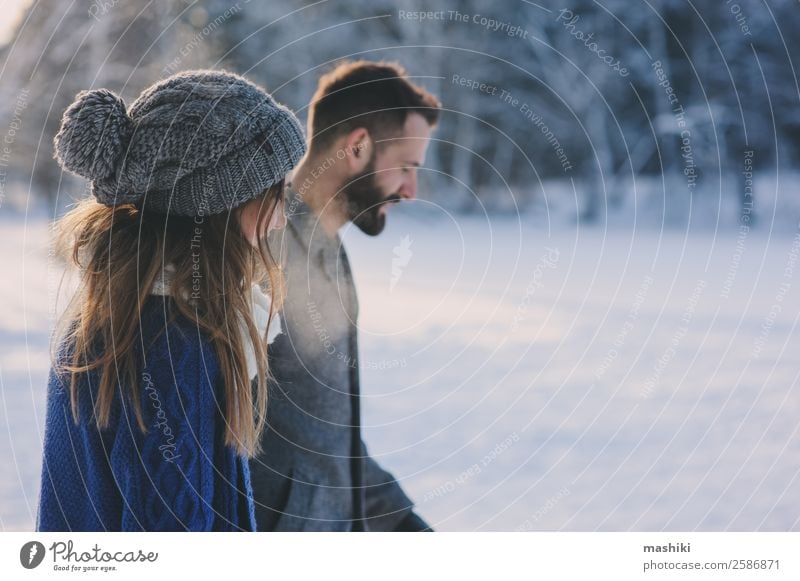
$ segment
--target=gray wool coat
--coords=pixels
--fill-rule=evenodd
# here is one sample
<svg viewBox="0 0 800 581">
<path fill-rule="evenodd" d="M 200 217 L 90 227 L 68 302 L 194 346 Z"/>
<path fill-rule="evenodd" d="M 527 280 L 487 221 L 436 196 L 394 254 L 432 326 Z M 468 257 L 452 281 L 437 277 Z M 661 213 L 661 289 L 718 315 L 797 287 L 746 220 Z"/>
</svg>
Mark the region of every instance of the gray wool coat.
<svg viewBox="0 0 800 581">
<path fill-rule="evenodd" d="M 274 378 L 270 384 L 267 427 L 262 438 L 262 454 L 251 461 L 251 476 L 256 508 L 257 529 L 261 531 L 391 531 L 412 511 L 413 505 L 393 476 L 369 456 L 360 434 L 359 381 L 357 335 L 358 302 L 347 257 L 338 235 L 332 238 L 324 232 L 309 208 L 296 198 L 289 210 L 287 227 L 270 241 L 272 249 L 278 248 L 287 284 L 287 296 L 280 316 L 283 331 L 269 347 L 270 371 Z"/>
</svg>

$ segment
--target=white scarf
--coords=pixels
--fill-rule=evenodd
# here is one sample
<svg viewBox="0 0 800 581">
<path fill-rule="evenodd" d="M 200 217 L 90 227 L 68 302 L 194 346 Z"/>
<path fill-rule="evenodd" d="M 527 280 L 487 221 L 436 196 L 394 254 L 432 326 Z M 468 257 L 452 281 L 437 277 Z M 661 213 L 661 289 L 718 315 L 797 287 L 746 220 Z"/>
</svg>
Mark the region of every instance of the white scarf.
<svg viewBox="0 0 800 581">
<path fill-rule="evenodd" d="M 282 330 L 279 316 L 276 314 L 267 331 L 271 301 L 271 297 L 263 292 L 258 284 L 254 283 L 251 288 L 252 319 L 260 336 L 266 335 L 267 344 L 272 343 Z M 242 336 L 245 351 L 248 374 L 252 380 L 256 377 L 257 369 L 256 352 L 244 323 L 240 320 L 239 328 Z M 162 296 L 169 296 L 170 276 L 176 271 L 173 265 L 167 265 L 155 282 L 151 294 Z"/>
</svg>

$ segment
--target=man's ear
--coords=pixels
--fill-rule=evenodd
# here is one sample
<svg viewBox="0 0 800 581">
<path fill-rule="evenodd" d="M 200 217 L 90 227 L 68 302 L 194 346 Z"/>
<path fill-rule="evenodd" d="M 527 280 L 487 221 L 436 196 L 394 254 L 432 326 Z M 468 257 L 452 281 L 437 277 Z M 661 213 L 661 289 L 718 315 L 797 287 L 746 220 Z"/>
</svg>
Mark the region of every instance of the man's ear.
<svg viewBox="0 0 800 581">
<path fill-rule="evenodd" d="M 351 173 L 360 173 L 366 168 L 372 155 L 372 149 L 374 146 L 366 128 L 357 128 L 348 134 L 343 145 L 344 152 L 337 152 L 337 157 L 344 158 Z"/>
</svg>

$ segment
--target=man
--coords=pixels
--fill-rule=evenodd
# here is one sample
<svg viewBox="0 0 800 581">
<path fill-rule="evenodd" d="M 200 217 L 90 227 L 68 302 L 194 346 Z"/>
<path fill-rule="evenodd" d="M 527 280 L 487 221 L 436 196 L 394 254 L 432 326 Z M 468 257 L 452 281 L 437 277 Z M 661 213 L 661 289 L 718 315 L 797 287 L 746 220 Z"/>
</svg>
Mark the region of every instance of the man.
<svg viewBox="0 0 800 581">
<path fill-rule="evenodd" d="M 250 463 L 258 530 L 357 531 L 404 531 L 431 530 L 413 510 L 413 505 L 393 476 L 368 455 L 360 434 L 360 394 L 357 337 L 358 302 L 348 260 L 337 231 L 351 221 L 368 235 L 377 236 L 384 228 L 389 204 L 416 198 L 417 168 L 423 164 L 430 136 L 441 108 L 437 99 L 410 81 L 399 65 L 361 61 L 342 64 L 321 78 L 308 114 L 309 152 L 294 174 L 287 210 L 288 226 L 282 234 L 281 257 L 288 291 L 281 315 L 282 333 L 269 347 L 271 383 L 267 428 L 262 439 L 262 454 Z"/>
</svg>

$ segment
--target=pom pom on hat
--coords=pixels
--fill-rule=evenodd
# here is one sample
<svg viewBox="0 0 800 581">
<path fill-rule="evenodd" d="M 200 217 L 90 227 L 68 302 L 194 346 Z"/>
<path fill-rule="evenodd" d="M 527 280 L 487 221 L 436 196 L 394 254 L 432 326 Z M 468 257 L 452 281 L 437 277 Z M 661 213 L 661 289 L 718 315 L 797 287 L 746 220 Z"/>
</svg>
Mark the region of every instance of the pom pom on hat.
<svg viewBox="0 0 800 581">
<path fill-rule="evenodd" d="M 127 113 L 125 104 L 120 97 L 105 88 L 79 92 L 75 101 L 64 113 L 59 131 L 54 140 L 57 159 L 65 169 L 91 180 L 102 180 L 110 178 L 114 174 L 124 153 L 133 129 L 133 123 Z"/>
</svg>

